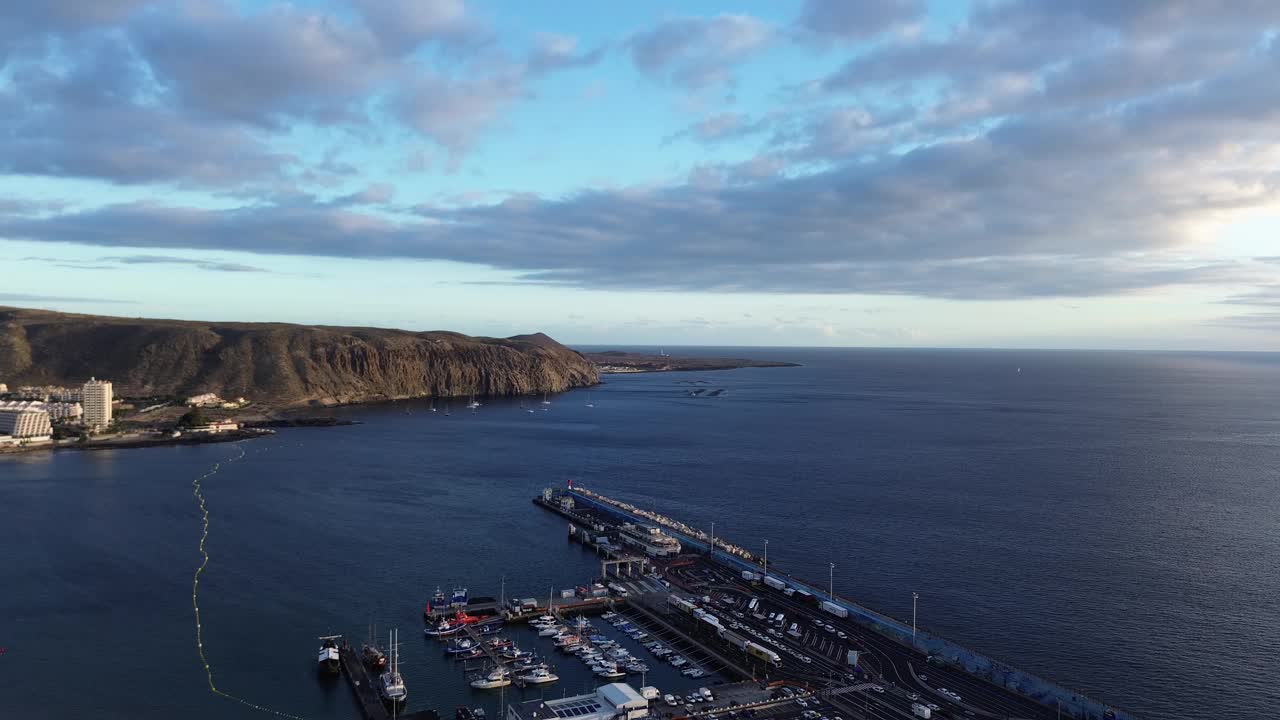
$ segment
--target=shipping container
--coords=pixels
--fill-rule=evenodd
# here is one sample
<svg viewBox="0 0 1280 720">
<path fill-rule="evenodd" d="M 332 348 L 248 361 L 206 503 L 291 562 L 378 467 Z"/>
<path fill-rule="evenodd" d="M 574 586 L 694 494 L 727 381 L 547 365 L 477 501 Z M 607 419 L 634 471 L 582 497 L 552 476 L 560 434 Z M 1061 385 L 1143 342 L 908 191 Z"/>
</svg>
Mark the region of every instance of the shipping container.
<svg viewBox="0 0 1280 720">
<path fill-rule="evenodd" d="M 691 615 L 696 608 L 694 604 L 676 595 L 670 595 L 668 601 L 670 606 L 674 607 L 680 611 Z"/>
<path fill-rule="evenodd" d="M 760 576 L 756 573 L 749 571 L 741 571 L 741 577 L 742 579 L 750 582 L 754 582 L 758 580 Z"/>
<path fill-rule="evenodd" d="M 839 605 L 829 601 L 822 601 L 821 606 L 822 610 L 838 617 L 844 618 L 848 618 L 848 610 Z"/>
<path fill-rule="evenodd" d="M 913 703 L 912 708 L 912 712 L 914 716 L 927 719 L 931 718 L 931 710 L 926 706 L 919 703 Z"/>
<path fill-rule="evenodd" d="M 766 586 L 781 591 L 787 586 L 782 580 L 771 576 L 766 576 L 763 581 Z"/>
</svg>

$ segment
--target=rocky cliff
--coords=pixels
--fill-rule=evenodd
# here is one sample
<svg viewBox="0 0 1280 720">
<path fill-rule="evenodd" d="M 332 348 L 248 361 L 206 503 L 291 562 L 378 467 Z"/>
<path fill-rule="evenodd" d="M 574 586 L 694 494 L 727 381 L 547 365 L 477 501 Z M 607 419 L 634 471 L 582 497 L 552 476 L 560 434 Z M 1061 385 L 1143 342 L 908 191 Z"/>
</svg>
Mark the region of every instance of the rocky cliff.
<svg viewBox="0 0 1280 720">
<path fill-rule="evenodd" d="M 245 396 L 268 406 L 351 403 L 424 396 L 509 395 L 560 391 L 599 382 L 595 366 L 578 353 L 539 333 L 502 339 L 470 337 L 452 332 L 413 332 L 390 329 L 332 327 L 266 323 L 220 323 L 104 317 L 0 307 L 0 381 L 10 385 L 79 384 L 91 376 L 113 380 L 117 395 L 187 395 L 211 391 L 223 397 Z"/>
</svg>

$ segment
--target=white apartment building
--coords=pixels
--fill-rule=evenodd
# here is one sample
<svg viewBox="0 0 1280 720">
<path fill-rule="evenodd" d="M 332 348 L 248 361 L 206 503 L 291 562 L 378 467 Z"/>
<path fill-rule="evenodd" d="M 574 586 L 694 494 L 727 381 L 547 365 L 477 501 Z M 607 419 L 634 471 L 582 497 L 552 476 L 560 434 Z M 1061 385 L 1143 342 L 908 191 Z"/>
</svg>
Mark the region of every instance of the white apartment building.
<svg viewBox="0 0 1280 720">
<path fill-rule="evenodd" d="M 28 409 L 20 410 L 0 410 L 0 435 L 7 435 L 19 440 L 44 439 L 52 435 L 52 428 L 48 413 L 42 410 Z"/>
<path fill-rule="evenodd" d="M 112 422 L 112 408 L 113 394 L 112 383 L 108 381 L 101 381 L 91 378 L 83 387 L 82 391 L 83 399 L 83 420 L 85 425 L 91 428 L 99 429 L 108 427 Z"/>
<path fill-rule="evenodd" d="M 204 393 L 196 395 L 187 398 L 186 405 L 200 407 L 210 407 L 219 405 L 223 402 L 215 393 Z"/>
<path fill-rule="evenodd" d="M 11 411 L 31 410 L 47 412 L 51 421 L 77 421 L 83 416 L 83 410 L 79 403 L 50 402 L 48 403 L 36 400 L 15 400 L 11 401 L 0 401 L 0 410 Z"/>
</svg>

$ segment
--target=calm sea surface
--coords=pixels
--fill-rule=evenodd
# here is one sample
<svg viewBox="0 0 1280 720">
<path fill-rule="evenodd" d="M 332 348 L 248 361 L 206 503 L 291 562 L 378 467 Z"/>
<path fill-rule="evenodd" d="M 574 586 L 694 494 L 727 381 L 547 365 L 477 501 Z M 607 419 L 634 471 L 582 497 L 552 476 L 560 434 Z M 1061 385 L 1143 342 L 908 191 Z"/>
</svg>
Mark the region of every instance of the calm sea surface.
<svg viewBox="0 0 1280 720">
<path fill-rule="evenodd" d="M 210 515 L 207 566 L 198 593 L 206 653 L 217 688 L 253 703 L 308 719 L 356 716 L 347 687 L 318 681 L 313 671 L 318 635 L 339 631 L 363 639 L 368 623 L 399 628 L 411 709 L 434 706 L 448 716 L 460 702 L 497 707 L 497 698 L 466 689 L 461 671 L 421 634 L 420 608 L 436 586 L 467 585 L 477 594 L 527 596 L 580 583 L 598 568 L 591 555 L 565 542 L 565 524 L 528 502 L 541 488 L 567 480 L 704 526 L 755 550 L 768 538 L 771 564 L 822 583 L 833 561 L 837 591 L 890 614 L 909 618 L 912 591 L 919 591 L 921 626 L 1151 718 L 1246 717 L 1270 714 L 1280 699 L 1273 673 L 1280 632 L 1280 355 L 1052 352 L 702 350 L 799 361 L 804 367 L 608 377 L 587 408 L 585 390 L 556 396 L 548 412 L 525 413 L 516 402 L 492 401 L 474 415 L 455 403 L 449 417 L 420 401 L 340 410 L 363 424 L 346 428 L 282 430 L 274 438 L 233 445 L 0 457 L 0 717 L 255 718 L 263 712 L 211 694 L 195 641 L 192 586 L 201 526 L 191 481 L 223 463 L 203 484 Z M 579 692 L 591 682 L 577 661 L 559 660 L 563 681 L 545 693 Z M 651 681 L 665 689 L 697 684 L 665 670 Z M 697 388 L 724 391 L 716 397 L 690 397 Z"/>
</svg>

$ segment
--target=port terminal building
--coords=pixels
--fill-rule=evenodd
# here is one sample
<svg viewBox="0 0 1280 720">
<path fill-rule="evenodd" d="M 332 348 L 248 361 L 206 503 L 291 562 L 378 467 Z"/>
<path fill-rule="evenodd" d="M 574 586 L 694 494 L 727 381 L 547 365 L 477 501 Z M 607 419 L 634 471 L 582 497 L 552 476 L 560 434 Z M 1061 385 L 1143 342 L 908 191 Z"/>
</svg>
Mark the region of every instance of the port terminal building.
<svg viewBox="0 0 1280 720">
<path fill-rule="evenodd" d="M 544 700 L 533 700 L 509 705 L 505 720 L 636 720 L 648 714 L 648 700 L 627 683 L 611 683 L 599 687 L 591 694 Z"/>
</svg>

